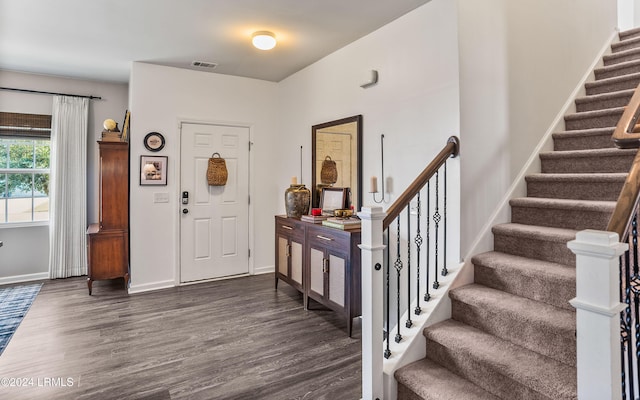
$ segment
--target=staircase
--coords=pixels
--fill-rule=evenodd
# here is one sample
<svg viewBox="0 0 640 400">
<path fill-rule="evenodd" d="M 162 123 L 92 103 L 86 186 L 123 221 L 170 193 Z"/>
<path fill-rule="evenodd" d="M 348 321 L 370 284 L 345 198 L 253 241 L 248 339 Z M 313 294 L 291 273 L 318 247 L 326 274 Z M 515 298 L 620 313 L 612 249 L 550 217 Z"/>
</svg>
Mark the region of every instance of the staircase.
<svg viewBox="0 0 640 400">
<path fill-rule="evenodd" d="M 428 357 L 399 369 L 395 374 L 398 384 L 398 399 L 494 399 L 522 400 L 547 399 L 577 399 L 576 364 L 575 311 L 568 301 L 575 296 L 575 257 L 565 243 L 575 238 L 576 232 L 585 229 L 605 230 L 637 149 L 621 150 L 614 147 L 611 136 L 617 123 L 640 80 L 640 29 L 620 33 L 620 42 L 611 45 L 612 53 L 603 57 L 604 66 L 595 70 L 595 81 L 585 84 L 586 96 L 575 100 L 576 113 L 565 116 L 565 131 L 553 133 L 554 151 L 540 154 L 541 173 L 527 176 L 527 197 L 511 199 L 511 222 L 493 226 L 494 250 L 474 256 L 475 282 L 450 291 L 452 318 L 424 329 Z"/>
</svg>

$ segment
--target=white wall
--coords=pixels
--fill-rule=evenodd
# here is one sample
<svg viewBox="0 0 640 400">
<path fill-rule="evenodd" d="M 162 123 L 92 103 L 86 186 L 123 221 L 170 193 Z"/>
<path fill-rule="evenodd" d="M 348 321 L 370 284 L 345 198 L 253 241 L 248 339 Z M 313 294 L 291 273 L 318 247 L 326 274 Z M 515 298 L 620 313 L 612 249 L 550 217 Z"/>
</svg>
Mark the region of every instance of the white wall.
<svg viewBox="0 0 640 400">
<path fill-rule="evenodd" d="M 282 141 L 286 146 L 282 162 L 282 169 L 279 190 L 283 192 L 286 186 L 285 176 L 297 175 L 300 161 L 294 156 L 300 145 L 304 145 L 304 182 L 311 183 L 311 125 L 357 114 L 363 114 L 363 205 L 374 205 L 369 189 L 369 176 L 381 176 L 380 135 L 385 134 L 384 153 L 387 199 L 383 207 L 388 207 L 446 144 L 447 137 L 459 133 L 456 3 L 448 0 L 434 0 L 282 81 L 280 85 Z M 379 83 L 366 89 L 359 88 L 370 68 L 379 72 Z M 455 182 L 458 173 L 454 163 L 449 176 Z M 451 215 L 457 214 L 458 204 L 450 204 Z M 457 243 L 451 243 L 452 254 L 458 255 Z M 452 237 L 457 235 L 456 221 L 452 221 Z"/>
<path fill-rule="evenodd" d="M 618 28 L 623 31 L 633 28 L 635 25 L 635 4 L 637 0 L 617 0 L 618 24 Z"/>
<path fill-rule="evenodd" d="M 617 23 L 616 3 L 609 0 L 525 0 L 521 1 L 501 0 L 458 0 L 460 64 L 461 139 L 464 153 L 461 158 L 462 214 L 462 254 L 467 251 L 538 143 L 599 51 L 614 31 Z"/>
<path fill-rule="evenodd" d="M 127 108 L 128 84 L 90 81 L 6 71 L 0 71 L 0 86 L 5 87 L 74 94 L 100 96 L 103 100 L 91 100 L 89 114 L 87 174 L 88 192 L 88 222 L 97 222 L 98 218 L 97 202 L 98 184 L 98 148 L 96 141 L 102 129 L 103 119 L 110 118 L 121 121 Z M 12 276 L 17 276 L 47 273 L 48 267 L 48 226 L 36 226 L 20 228 L 0 228 L 0 240 L 5 244 L 0 250 L 0 278 L 10 282 Z M 0 111 L 24 113 L 51 114 L 53 101 L 51 95 L 41 95 L 4 91 L 0 91 Z"/>
<path fill-rule="evenodd" d="M 274 269 L 273 217 L 277 210 L 280 194 L 274 169 L 283 153 L 283 146 L 277 127 L 277 87 L 275 83 L 231 76 L 138 63 L 133 63 L 130 84 L 131 126 L 130 153 L 131 167 L 130 206 L 131 292 L 150 290 L 178 284 L 179 205 L 178 201 L 180 192 L 178 168 L 179 152 L 179 120 L 207 122 L 231 122 L 250 126 L 251 139 L 254 143 L 251 154 L 251 197 L 255 212 L 250 223 L 256 233 L 255 242 L 251 243 L 252 253 L 250 272 Z M 157 131 L 165 135 L 166 145 L 162 151 L 154 154 L 168 156 L 168 185 L 164 187 L 140 187 L 137 178 L 140 156 L 151 154 L 143 146 L 142 139 L 149 131 Z M 160 192 L 169 193 L 169 203 L 153 203 L 153 194 Z"/>
</svg>

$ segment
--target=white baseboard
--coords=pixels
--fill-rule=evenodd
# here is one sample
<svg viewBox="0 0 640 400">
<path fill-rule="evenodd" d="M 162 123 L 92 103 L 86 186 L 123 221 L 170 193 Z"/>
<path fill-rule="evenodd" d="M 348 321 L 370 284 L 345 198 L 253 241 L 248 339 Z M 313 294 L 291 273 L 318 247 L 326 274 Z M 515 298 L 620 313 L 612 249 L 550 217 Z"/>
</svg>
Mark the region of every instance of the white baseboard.
<svg viewBox="0 0 640 400">
<path fill-rule="evenodd" d="M 129 294 L 133 294 L 140 293 L 157 290 L 171 288 L 176 286 L 174 280 L 167 280 L 165 281 L 161 281 L 148 283 L 140 285 L 131 285 L 128 291 Z"/>
<path fill-rule="evenodd" d="M 275 272 L 275 265 L 270 265 L 272 266 L 265 266 L 257 268 L 254 268 L 253 274 L 256 275 L 262 274 L 273 273 Z"/>
<path fill-rule="evenodd" d="M 44 280 L 49 279 L 49 272 L 43 272 L 39 273 L 4 277 L 0 277 L 0 285 L 4 285 L 9 284 L 25 282 L 40 280 Z"/>
</svg>

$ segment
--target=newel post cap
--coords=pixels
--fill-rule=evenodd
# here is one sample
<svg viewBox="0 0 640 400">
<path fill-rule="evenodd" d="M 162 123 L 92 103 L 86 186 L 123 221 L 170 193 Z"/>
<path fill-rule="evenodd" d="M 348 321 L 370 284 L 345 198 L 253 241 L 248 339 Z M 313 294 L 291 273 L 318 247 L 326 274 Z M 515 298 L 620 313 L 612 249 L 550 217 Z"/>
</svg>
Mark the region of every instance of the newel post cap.
<svg viewBox="0 0 640 400">
<path fill-rule="evenodd" d="M 363 206 L 357 214 L 360 219 L 373 220 L 383 220 L 386 215 L 381 206 Z"/>
<path fill-rule="evenodd" d="M 601 258 L 612 258 L 617 257 L 624 253 L 628 248 L 628 244 L 619 242 L 619 238 L 617 233 L 587 229 L 576 233 L 576 239 L 567 243 L 568 248 L 576 255 L 584 255 Z"/>
</svg>

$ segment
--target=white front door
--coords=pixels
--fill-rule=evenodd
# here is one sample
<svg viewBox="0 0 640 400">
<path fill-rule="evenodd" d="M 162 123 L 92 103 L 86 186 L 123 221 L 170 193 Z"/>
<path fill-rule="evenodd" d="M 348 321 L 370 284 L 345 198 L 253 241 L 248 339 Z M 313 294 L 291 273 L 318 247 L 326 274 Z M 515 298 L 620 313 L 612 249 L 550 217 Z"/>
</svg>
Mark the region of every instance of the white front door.
<svg viewBox="0 0 640 400">
<path fill-rule="evenodd" d="M 249 273 L 249 268 L 249 146 L 249 127 L 182 123 L 181 135 L 181 263 L 180 282 L 188 282 Z M 208 160 L 216 152 L 225 160 L 228 176 L 226 186 L 209 186 L 207 179 Z"/>
</svg>

